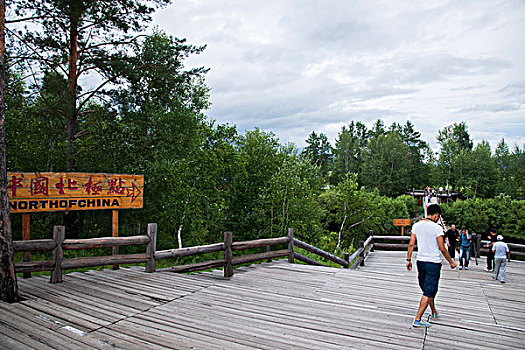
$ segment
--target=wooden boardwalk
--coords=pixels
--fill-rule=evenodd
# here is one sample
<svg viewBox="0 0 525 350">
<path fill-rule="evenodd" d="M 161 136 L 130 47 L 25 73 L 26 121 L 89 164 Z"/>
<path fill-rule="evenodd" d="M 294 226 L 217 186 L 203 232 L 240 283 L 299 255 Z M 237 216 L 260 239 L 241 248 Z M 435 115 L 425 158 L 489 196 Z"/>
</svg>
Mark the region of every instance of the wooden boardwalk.
<svg viewBox="0 0 525 350">
<path fill-rule="evenodd" d="M 184 275 L 169 273 L 145 274 L 140 267 L 67 274 L 62 284 L 49 284 L 47 276 L 19 280 L 20 293 L 27 300 L 18 304 L 0 303 L 0 349 L 401 349 L 525 349 L 525 262 L 511 262 L 507 269 L 507 284 L 492 281 L 490 274 L 483 271 L 484 259 L 477 267 L 473 260 L 469 271 L 452 271 L 444 266 L 437 302 L 441 317 L 429 330 L 412 328 L 411 323 L 421 294 L 418 288 L 415 271 L 407 272 L 404 267 L 405 252 L 375 252 L 369 256 L 364 267 L 357 270 L 339 269 L 287 263 L 283 260 L 238 268 L 231 279 L 224 279 L 221 271 Z"/>
</svg>

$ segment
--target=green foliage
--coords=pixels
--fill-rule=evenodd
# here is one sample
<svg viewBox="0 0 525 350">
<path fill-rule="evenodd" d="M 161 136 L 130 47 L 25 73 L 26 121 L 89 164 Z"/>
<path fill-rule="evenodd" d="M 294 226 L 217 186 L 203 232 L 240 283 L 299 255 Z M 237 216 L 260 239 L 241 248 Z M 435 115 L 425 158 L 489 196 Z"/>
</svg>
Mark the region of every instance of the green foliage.
<svg viewBox="0 0 525 350">
<path fill-rule="evenodd" d="M 449 224 L 455 224 L 459 228 L 465 228 L 478 233 L 487 234 L 490 228 L 494 228 L 498 232 L 508 237 L 521 238 L 525 238 L 525 220 L 522 218 L 525 211 L 525 200 L 513 200 L 508 196 L 500 195 L 494 198 L 488 199 L 474 198 L 456 202 L 447 205 L 443 205 L 443 218 Z"/>
<path fill-rule="evenodd" d="M 390 132 L 386 133 L 380 133 L 370 139 L 364 161 L 362 177 L 362 183 L 367 187 L 379 189 L 380 193 L 386 195 L 398 195 L 403 193 L 406 187 L 405 179 L 407 175 L 408 164 L 406 155 L 408 151 L 408 147 L 404 143 L 400 135 L 396 132 Z"/>
<path fill-rule="evenodd" d="M 320 220 L 323 214 L 322 210 L 317 201 L 317 196 L 321 191 L 322 181 L 318 174 L 318 169 L 305 160 L 298 157 L 296 153 L 286 154 L 286 157 L 276 172 L 271 178 L 267 186 L 260 194 L 258 205 L 255 209 L 258 218 L 257 223 L 263 231 L 262 236 L 271 237 L 284 235 L 289 227 L 293 227 L 297 237 L 309 241 L 318 236 L 321 231 Z"/>
</svg>

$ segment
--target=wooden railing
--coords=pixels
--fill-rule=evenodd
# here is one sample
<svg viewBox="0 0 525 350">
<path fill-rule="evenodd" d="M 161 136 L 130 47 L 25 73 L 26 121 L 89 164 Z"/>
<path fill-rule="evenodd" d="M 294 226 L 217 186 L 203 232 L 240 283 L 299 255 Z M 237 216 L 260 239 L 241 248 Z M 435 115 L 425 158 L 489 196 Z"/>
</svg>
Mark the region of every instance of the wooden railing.
<svg viewBox="0 0 525 350">
<path fill-rule="evenodd" d="M 410 239 L 410 236 L 378 236 L 374 235 L 372 244 L 373 244 L 374 249 L 389 248 L 389 249 L 406 250 L 408 247 L 408 243 Z M 476 253 L 477 257 L 480 257 L 481 253 L 486 255 L 488 252 L 488 248 L 484 248 L 482 243 L 480 234 L 473 234 L 471 249 L 473 254 Z M 525 245 L 512 243 L 506 243 L 509 247 L 510 253 L 511 258 L 525 258 L 525 252 L 519 251 L 520 250 L 525 250 Z M 386 241 L 395 241 L 395 243 L 390 242 L 386 243 L 378 243 L 381 242 L 385 242 Z"/>
<path fill-rule="evenodd" d="M 53 239 L 45 239 L 25 241 L 13 241 L 14 252 L 52 251 L 52 259 L 44 261 L 15 262 L 15 269 L 16 273 L 47 271 L 51 271 L 51 283 L 62 283 L 63 270 L 89 267 L 126 264 L 146 263 L 145 272 L 156 272 L 156 261 L 164 259 L 192 256 L 224 251 L 224 258 L 185 265 L 174 266 L 157 270 L 157 271 L 188 272 L 199 271 L 219 267 L 224 267 L 224 277 L 231 277 L 233 273 L 233 266 L 253 262 L 283 257 L 288 257 L 288 261 L 292 263 L 297 260 L 313 265 L 326 266 L 322 263 L 296 252 L 294 247 L 301 248 L 342 266 L 354 269 L 360 266 L 364 266 L 365 259 L 373 247 L 372 240 L 372 235 L 364 242 L 359 242 L 359 248 L 351 255 L 346 253 L 343 259 L 295 238 L 293 229 L 289 229 L 288 236 L 283 237 L 237 242 L 233 242 L 232 232 L 224 232 L 224 242 L 201 246 L 156 251 L 157 224 L 147 224 L 147 235 L 143 235 L 127 237 L 110 237 L 87 239 L 65 239 L 65 226 L 55 226 L 53 232 Z M 64 250 L 74 250 L 110 247 L 135 246 L 146 245 L 146 254 L 136 254 L 99 256 L 64 259 Z M 233 257 L 233 251 L 238 251 L 266 247 L 266 252 Z M 287 249 L 271 251 L 271 246 L 288 244 Z"/>
<path fill-rule="evenodd" d="M 525 245 L 521 244 L 511 243 L 507 243 L 508 246 L 510 251 L 510 257 L 513 258 L 521 258 L 521 259 L 525 258 Z M 487 254 L 488 252 L 488 248 L 484 248 L 482 247 L 479 251 L 482 253 Z M 524 250 L 522 251 L 515 251 L 517 250 Z"/>
<path fill-rule="evenodd" d="M 410 241 L 410 236 L 381 236 L 373 235 L 373 241 L 374 249 L 389 248 L 402 250 L 401 249 L 407 250 L 408 246 L 408 242 Z M 393 241 L 395 242 L 378 243 L 380 242 L 384 242 L 386 241 Z"/>
<path fill-rule="evenodd" d="M 14 252 L 52 251 L 52 260 L 42 261 L 19 262 L 15 263 L 15 272 L 26 272 L 51 271 L 51 283 L 57 283 L 62 282 L 62 276 L 63 270 L 90 267 L 121 264 L 146 263 L 146 268 L 148 271 L 148 266 L 155 266 L 152 263 L 152 255 L 147 251 L 154 251 L 153 245 L 156 240 L 156 224 L 148 224 L 148 235 L 135 236 L 129 237 L 109 237 L 77 240 L 75 239 L 64 239 L 65 235 L 65 230 L 64 226 L 55 226 L 53 232 L 53 239 L 46 239 L 23 241 L 13 241 Z M 68 259 L 64 259 L 63 250 L 72 250 L 127 246 L 135 246 L 148 244 L 146 254 L 137 254 L 83 257 Z"/>
<path fill-rule="evenodd" d="M 224 267 L 224 277 L 230 277 L 233 275 L 233 266 L 262 260 L 288 256 L 289 249 L 273 251 L 270 250 L 266 252 L 233 257 L 233 250 L 241 250 L 265 247 L 269 247 L 281 244 L 285 244 L 289 242 L 289 237 L 284 237 L 238 242 L 233 242 L 232 237 L 232 232 L 228 231 L 224 233 L 224 242 L 209 245 L 159 251 L 154 253 L 155 261 L 163 259 L 191 256 L 215 252 L 224 251 L 224 259 L 211 260 L 192 264 L 175 266 L 156 270 L 159 271 L 184 272 L 193 272 L 218 267 Z"/>
</svg>

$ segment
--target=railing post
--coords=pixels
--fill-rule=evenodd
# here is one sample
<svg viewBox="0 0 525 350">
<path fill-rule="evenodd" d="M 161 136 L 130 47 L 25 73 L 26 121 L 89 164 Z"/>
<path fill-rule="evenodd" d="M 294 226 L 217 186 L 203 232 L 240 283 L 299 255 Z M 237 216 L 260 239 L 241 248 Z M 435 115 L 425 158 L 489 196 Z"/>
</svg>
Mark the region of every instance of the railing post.
<svg viewBox="0 0 525 350">
<path fill-rule="evenodd" d="M 374 251 L 374 247 L 373 243 L 374 239 L 372 238 L 371 243 L 370 241 L 371 246 L 371 250 L 369 251 Z M 375 231 L 371 230 L 369 232 L 369 237 L 372 237 L 374 236 L 374 232 Z"/>
<path fill-rule="evenodd" d="M 288 231 L 289 242 L 288 249 L 289 253 L 288 260 L 289 263 L 294 263 L 294 230 L 293 228 L 289 228 Z"/>
<path fill-rule="evenodd" d="M 271 246 L 267 245 L 269 246 L 266 246 L 266 250 L 267 252 L 271 252 Z M 269 258 L 268 257 L 267 262 L 271 263 L 269 262 L 272 262 L 272 260 L 273 259 Z"/>
<path fill-rule="evenodd" d="M 362 250 L 360 254 L 361 262 L 360 261 L 360 266 L 365 266 L 364 262 L 365 254 L 364 243 L 363 241 L 359 241 L 359 249 L 363 249 Z"/>
<path fill-rule="evenodd" d="M 229 277 L 233 276 L 233 269 L 232 260 L 233 256 L 232 251 L 232 233 L 233 232 L 228 231 L 224 232 L 224 257 L 225 261 L 224 272 L 224 277 Z"/>
<path fill-rule="evenodd" d="M 147 234 L 150 239 L 150 241 L 147 246 L 146 250 L 146 254 L 150 256 L 146 264 L 145 272 L 150 273 L 154 272 L 156 267 L 155 254 L 156 250 L 157 228 L 157 223 L 148 223 L 147 228 Z"/>
<path fill-rule="evenodd" d="M 349 262 L 350 254 L 348 253 L 344 253 L 344 260 L 349 264 L 346 266 L 344 266 L 344 268 L 348 268 L 349 266 L 350 260 Z"/>
<path fill-rule="evenodd" d="M 62 247 L 65 236 L 65 226 L 54 226 L 53 233 L 53 238 L 56 244 L 55 248 L 53 249 L 52 256 L 53 261 L 55 266 L 53 272 L 52 270 L 51 276 L 50 283 L 62 283 L 62 273 L 63 251 L 63 247 Z"/>
</svg>

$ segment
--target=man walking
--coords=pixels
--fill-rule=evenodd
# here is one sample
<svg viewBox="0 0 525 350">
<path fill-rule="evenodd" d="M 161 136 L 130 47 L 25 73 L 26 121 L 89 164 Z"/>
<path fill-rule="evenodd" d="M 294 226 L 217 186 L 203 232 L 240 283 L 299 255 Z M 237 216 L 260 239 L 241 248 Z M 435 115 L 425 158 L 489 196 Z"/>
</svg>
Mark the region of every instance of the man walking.
<svg viewBox="0 0 525 350">
<path fill-rule="evenodd" d="M 492 250 L 494 254 L 494 270 L 493 279 L 497 280 L 500 273 L 501 273 L 501 280 L 500 278 L 501 283 L 506 283 L 506 266 L 507 258 L 509 258 L 510 252 L 507 244 L 503 242 L 503 236 L 498 234 L 497 238 L 497 242 L 493 244 Z"/>
<path fill-rule="evenodd" d="M 454 224 L 452 224 L 449 230 L 446 231 L 445 236 L 446 241 L 449 254 L 453 260 L 455 257 L 455 253 L 457 240 L 459 235 L 459 232 Z"/>
<path fill-rule="evenodd" d="M 411 259 L 416 241 L 418 245 L 417 261 L 418 277 L 419 285 L 423 293 L 416 316 L 412 324 L 415 327 L 428 327 L 432 324 L 421 319 L 426 309 L 430 305 L 432 314 L 431 319 L 438 319 L 438 313 L 435 306 L 435 297 L 437 293 L 440 276 L 441 266 L 441 262 L 440 251 L 453 269 L 457 266 L 450 256 L 444 245 L 443 234 L 443 230 L 437 223 L 441 215 L 442 210 L 438 204 L 432 204 L 427 209 L 427 218 L 416 223 L 413 226 L 407 254 L 407 259 L 406 267 L 408 271 L 412 271 L 412 266 Z"/>
</svg>

